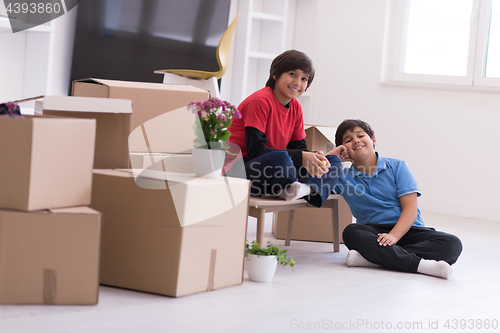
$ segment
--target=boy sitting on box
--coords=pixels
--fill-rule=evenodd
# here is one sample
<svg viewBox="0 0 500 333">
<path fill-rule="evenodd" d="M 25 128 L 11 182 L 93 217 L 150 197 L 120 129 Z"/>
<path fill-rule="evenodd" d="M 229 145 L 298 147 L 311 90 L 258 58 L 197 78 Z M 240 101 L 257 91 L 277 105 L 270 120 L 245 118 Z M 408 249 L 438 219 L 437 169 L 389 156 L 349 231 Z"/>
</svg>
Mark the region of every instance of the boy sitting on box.
<svg viewBox="0 0 500 333">
<path fill-rule="evenodd" d="M 372 128 L 365 121 L 349 119 L 342 122 L 337 129 L 335 139 L 337 147 L 341 145 L 345 146 L 353 165 L 342 173 L 334 191 L 343 195 L 358 223 L 348 225 L 343 232 L 343 240 L 349 250 L 346 261 L 348 266 L 380 266 L 393 270 L 431 275 L 447 279 L 452 273 L 451 265 L 455 263 L 462 251 L 461 241 L 455 236 L 425 226 L 417 205 L 417 197 L 421 195 L 414 177 L 405 162 L 397 159 L 382 157 L 375 149 L 376 140 Z"/>
</svg>

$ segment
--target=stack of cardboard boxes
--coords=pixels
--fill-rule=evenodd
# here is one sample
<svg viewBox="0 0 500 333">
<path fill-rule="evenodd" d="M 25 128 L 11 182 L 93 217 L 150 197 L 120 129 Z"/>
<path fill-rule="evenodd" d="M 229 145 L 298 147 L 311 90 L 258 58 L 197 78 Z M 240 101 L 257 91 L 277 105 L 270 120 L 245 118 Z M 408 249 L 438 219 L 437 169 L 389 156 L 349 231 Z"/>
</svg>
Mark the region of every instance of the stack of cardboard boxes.
<svg viewBox="0 0 500 333">
<path fill-rule="evenodd" d="M 12 118 L 0 117 L 0 257 L 0 304 L 96 304 L 98 300 L 100 231 L 102 214 L 86 206 L 91 204 L 92 165 L 94 156 L 95 120 L 27 116 L 23 118 Z"/>
<path fill-rule="evenodd" d="M 36 112 L 45 115 L 95 119 L 97 123 L 96 144 L 92 189 L 92 201 L 90 206 L 103 214 L 100 278 L 101 284 L 177 297 L 243 283 L 243 271 L 249 188 L 249 181 L 241 179 L 202 179 L 193 177 L 191 160 L 182 154 L 190 152 L 193 140 L 194 115 L 186 109 L 187 103 L 208 100 L 208 92 L 194 87 L 158 84 L 89 79 L 73 82 L 73 97 L 48 96 L 38 103 Z"/>
<path fill-rule="evenodd" d="M 102 284 L 177 297 L 242 284 L 248 210 L 249 182 L 245 179 L 231 178 L 209 179 L 194 177 L 189 154 L 192 148 L 194 115 L 185 108 L 188 103 L 208 100 L 208 92 L 195 87 L 92 79 L 73 82 L 73 97 L 47 96 L 36 104 L 35 115 L 19 119 L 0 117 L 0 185 L 0 303 L 17 304 L 96 304 L 98 300 L 98 284 Z M 308 128 L 308 145 L 313 149 L 330 150 L 331 141 L 315 134 Z M 341 221 L 350 223 L 351 216 L 344 206 Z M 300 221 L 294 221 L 294 233 L 302 229 Z M 279 217 L 273 230 L 279 239 Z M 320 219 L 331 228 L 331 221 L 326 217 Z M 307 213 L 309 223 L 311 214 L 319 214 L 322 209 Z"/>
</svg>

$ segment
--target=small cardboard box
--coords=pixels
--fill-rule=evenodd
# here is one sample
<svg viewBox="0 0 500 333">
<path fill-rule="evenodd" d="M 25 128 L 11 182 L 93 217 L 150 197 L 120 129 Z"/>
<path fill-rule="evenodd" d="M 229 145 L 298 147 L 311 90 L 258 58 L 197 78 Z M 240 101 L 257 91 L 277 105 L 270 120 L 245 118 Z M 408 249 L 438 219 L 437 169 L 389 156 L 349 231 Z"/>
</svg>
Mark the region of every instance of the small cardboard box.
<svg viewBox="0 0 500 333">
<path fill-rule="evenodd" d="M 0 304 L 51 304 L 82 305 L 97 304 L 99 283 L 98 278 L 101 218 L 101 214 L 87 207 L 74 207 L 47 211 L 23 212 L 0 210 Z"/>
<path fill-rule="evenodd" d="M 72 96 L 79 96 L 126 99 L 132 100 L 133 108 L 133 114 L 131 122 L 131 135 L 129 141 L 129 152 L 179 153 L 188 152 L 193 148 L 194 135 L 193 128 L 195 119 L 194 114 L 185 108 L 190 102 L 203 102 L 209 98 L 208 91 L 188 85 L 172 85 L 155 83 L 135 82 L 89 78 L 74 81 L 72 87 Z"/>
<path fill-rule="evenodd" d="M 132 105 L 131 100 L 118 99 L 58 96 L 45 96 L 43 101 L 36 101 L 35 106 L 35 113 L 44 115 L 68 117 L 84 119 L 95 119 L 96 123 L 95 157 L 93 167 L 96 168 L 127 168 L 129 165 L 128 137 L 131 129 Z"/>
<path fill-rule="evenodd" d="M 188 174 L 180 174 L 165 172 L 158 173 L 159 177 L 140 174 L 136 180 L 131 170 L 94 170 L 92 208 L 103 212 L 103 219 L 100 279 L 101 284 L 137 290 L 176 297 L 242 284 L 248 210 L 249 181 L 242 179 L 221 177 L 217 179 L 196 178 Z M 162 178 L 166 173 L 167 179 Z"/>
<path fill-rule="evenodd" d="M 0 182 L 1 186 L 0 195 L 0 208 L 30 211 L 65 207 L 86 205 L 90 204 L 96 124 L 95 120 L 30 116 L 25 116 L 25 119 L 17 118 L 0 117 Z"/>
<path fill-rule="evenodd" d="M 335 147 L 335 136 L 336 128 L 334 127 L 323 126 L 309 125 L 305 125 L 306 138 L 305 138 L 307 145 L 308 149 L 312 151 L 323 151 L 325 154 L 330 151 Z"/>
<path fill-rule="evenodd" d="M 333 242 L 332 217 L 330 209 L 305 208 L 296 211 L 294 215 L 293 225 L 291 239 L 296 240 L 301 240 L 327 242 Z M 306 137 L 305 139 L 309 150 L 315 151 L 322 150 L 325 154 L 334 148 L 336 127 L 309 125 L 305 125 Z M 272 230 L 274 236 L 278 239 L 285 239 L 288 227 L 289 211 L 275 213 Z M 352 214 L 349 207 L 343 198 L 339 200 L 340 232 L 341 242 L 342 240 L 342 231 L 348 224 L 352 223 Z"/>
<path fill-rule="evenodd" d="M 299 209 L 294 212 L 294 219 L 291 238 L 293 240 L 318 241 L 321 242 L 333 242 L 332 216 L 331 209 L 311 207 Z M 275 213 L 272 226 L 273 235 L 278 239 L 285 239 L 287 234 L 289 215 L 289 211 Z M 342 234 L 345 227 L 352 222 L 352 215 L 349 206 L 342 197 L 339 201 L 339 211 L 340 239 L 343 243 Z"/>
</svg>

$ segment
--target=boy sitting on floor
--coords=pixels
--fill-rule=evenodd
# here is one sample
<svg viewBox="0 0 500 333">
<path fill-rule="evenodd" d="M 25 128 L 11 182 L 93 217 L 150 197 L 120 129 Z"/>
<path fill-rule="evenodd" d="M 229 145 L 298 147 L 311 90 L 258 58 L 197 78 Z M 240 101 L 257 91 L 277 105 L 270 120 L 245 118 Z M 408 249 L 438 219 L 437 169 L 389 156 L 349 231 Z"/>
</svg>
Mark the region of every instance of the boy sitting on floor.
<svg viewBox="0 0 500 333">
<path fill-rule="evenodd" d="M 372 128 L 365 121 L 349 119 L 344 121 L 338 126 L 335 138 L 337 148 L 341 145 L 346 146 L 349 156 L 342 156 L 352 160 L 352 166 L 342 172 L 335 189 L 337 193 L 342 194 L 358 223 L 348 225 L 343 232 L 343 240 L 349 250 L 346 261 L 348 266 L 380 266 L 393 270 L 431 275 L 447 279 L 452 273 L 451 265 L 455 263 L 462 251 L 461 241 L 455 236 L 425 226 L 417 205 L 417 197 L 421 195 L 414 177 L 405 162 L 397 159 L 382 157 L 375 149 L 376 140 Z"/>
</svg>

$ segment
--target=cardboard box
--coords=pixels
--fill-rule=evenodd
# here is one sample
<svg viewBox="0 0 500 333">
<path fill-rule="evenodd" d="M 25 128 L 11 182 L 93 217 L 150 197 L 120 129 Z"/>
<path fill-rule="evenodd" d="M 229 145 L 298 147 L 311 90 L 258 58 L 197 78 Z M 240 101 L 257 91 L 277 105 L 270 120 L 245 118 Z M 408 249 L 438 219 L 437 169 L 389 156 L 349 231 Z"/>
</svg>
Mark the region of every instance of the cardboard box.
<svg viewBox="0 0 500 333">
<path fill-rule="evenodd" d="M 131 101 L 123 99 L 90 98 L 86 97 L 51 96 L 45 96 L 43 101 L 36 101 L 35 106 L 35 113 L 44 115 L 68 117 L 83 119 L 95 119 L 96 123 L 95 157 L 93 167 L 96 168 L 125 168 L 129 167 L 128 137 L 131 129 L 132 107 Z"/>
<path fill-rule="evenodd" d="M 306 136 L 305 140 L 307 144 L 308 150 L 315 151 L 322 150 L 325 154 L 330 151 L 335 147 L 335 137 L 336 127 L 321 126 L 311 125 L 304 125 Z"/>
<path fill-rule="evenodd" d="M 299 209 L 295 211 L 291 238 L 293 240 L 298 240 L 328 242 L 333 243 L 332 214 L 331 209 L 311 207 Z M 273 235 L 278 239 L 285 239 L 288 227 L 289 211 L 275 213 L 272 226 Z M 339 212 L 340 238 L 343 243 L 342 234 L 345 227 L 352 222 L 352 215 L 349 207 L 343 198 L 339 200 Z"/>
<path fill-rule="evenodd" d="M 194 173 L 194 169 L 191 154 L 179 154 L 145 153 L 137 153 L 131 152 L 130 155 L 131 164 L 133 169 L 152 169 L 160 171 L 163 170 L 167 170 L 171 172 L 188 173 Z"/>
<path fill-rule="evenodd" d="M 87 207 L 74 207 L 49 211 L 23 212 L 0 210 L 0 304 L 59 304 L 72 305 L 97 304 L 99 283 L 98 278 L 101 218 L 101 214 Z"/>
<path fill-rule="evenodd" d="M 187 85 L 173 85 L 154 83 L 121 81 L 90 78 L 89 79 L 77 80 L 73 82 L 72 95 L 77 96 L 97 97 L 127 99 L 131 100 L 133 105 L 133 114 L 131 122 L 131 135 L 129 141 L 129 152 L 177 153 L 190 152 L 193 146 L 194 135 L 193 128 L 195 119 L 194 114 L 185 108 L 190 102 L 203 102 L 209 98 L 208 91 Z"/>
<path fill-rule="evenodd" d="M 33 116 L 25 116 L 25 119 L 17 118 L 0 117 L 0 182 L 1 186 L 0 195 L 0 208 L 30 211 L 84 205 L 90 204 L 92 176 L 92 170 L 96 124 L 95 120 L 87 120 Z"/>
<path fill-rule="evenodd" d="M 179 174 L 161 172 L 160 175 L 167 174 L 167 179 L 153 175 L 139 175 L 136 180 L 131 170 L 94 170 L 92 208 L 103 212 L 103 219 L 100 279 L 101 284 L 177 297 L 242 284 L 248 210 L 249 181 L 243 179 L 231 178 L 208 179 Z"/>
<path fill-rule="evenodd" d="M 291 239 L 296 240 L 316 241 L 325 242 L 333 242 L 332 218 L 330 209 L 304 208 L 296 211 L 294 215 L 293 225 Z M 309 150 L 316 151 L 320 150 L 326 153 L 332 150 L 335 146 L 335 137 L 336 127 L 309 125 L 305 125 L 306 137 L 306 142 Z M 288 226 L 289 211 L 275 213 L 272 230 L 274 236 L 278 239 L 285 239 Z M 340 230 L 341 242 L 342 240 L 342 232 L 346 225 L 352 223 L 352 214 L 349 207 L 343 198 L 339 200 Z M 343 163 L 345 167 L 351 163 Z"/>
</svg>

